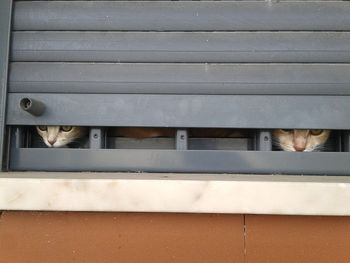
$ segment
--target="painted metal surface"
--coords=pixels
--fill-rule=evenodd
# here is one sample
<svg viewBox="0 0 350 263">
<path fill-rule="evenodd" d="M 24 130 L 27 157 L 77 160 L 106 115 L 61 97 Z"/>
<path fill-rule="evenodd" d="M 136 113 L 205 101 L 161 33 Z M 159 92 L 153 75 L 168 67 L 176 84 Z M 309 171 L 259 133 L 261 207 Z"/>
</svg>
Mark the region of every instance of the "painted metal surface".
<svg viewBox="0 0 350 263">
<path fill-rule="evenodd" d="M 21 31 L 12 33 L 12 44 L 11 61 L 22 61 L 81 62 L 160 62 L 167 63 L 171 62 L 190 63 L 196 62 L 205 63 L 237 63 L 241 62 L 260 63 L 264 62 L 275 63 L 301 63 L 306 61 L 314 63 L 334 63 L 338 62 L 345 63 L 350 63 L 350 32 L 344 32 L 217 32 L 110 32 L 34 31 Z"/>
<path fill-rule="evenodd" d="M 72 2 L 64 1 L 46 2 L 34 1 L 32 2 L 19 2 L 15 3 L 14 24 L 14 30 L 79 30 L 128 31 L 214 31 L 257 30 L 346 30 L 350 30 L 350 3 L 346 1 L 290 1 L 286 2 L 262 1 L 133 1 L 100 1 Z"/>
<path fill-rule="evenodd" d="M 10 34 L 12 7 L 12 0 L 2 0 L 0 3 L 0 65 L 0 170 L 3 170 L 3 166 L 5 142 L 5 124 L 7 96 L 8 65 L 9 50 L 10 38 Z"/>
<path fill-rule="evenodd" d="M 159 95 L 131 94 L 44 94 L 11 93 L 8 97 L 7 125 L 63 125 L 96 126 L 181 127 L 244 128 L 263 128 L 267 129 L 276 128 L 350 129 L 350 96 L 277 96 L 249 95 Z M 33 116 L 19 107 L 19 103 L 24 96 L 42 101 L 47 107 L 45 113 L 39 117 Z"/>
<path fill-rule="evenodd" d="M 125 149 L 121 150 L 115 149 L 49 149 L 17 148 L 12 151 L 10 166 L 12 170 L 47 171 L 112 171 L 161 172 L 182 172 L 205 173 L 229 173 L 270 174 L 310 174 L 327 175 L 348 175 L 350 170 L 350 153 L 331 152 L 276 152 L 254 151 L 239 151 L 181 150 L 137 150 Z"/>
<path fill-rule="evenodd" d="M 225 94 L 281 95 L 350 95 L 350 64 L 234 64 L 222 64 L 148 63 L 12 63 L 10 69 L 9 86 L 10 92 L 77 93 L 114 93 L 165 94 Z"/>
<path fill-rule="evenodd" d="M 10 170 L 80 171 L 119 171 L 225 173 L 267 173 L 349 175 L 349 151 L 350 105 L 350 33 L 350 1 L 129 1 L 19 1 L 14 4 L 14 28 L 9 80 L 9 91 L 6 120 L 7 125 L 75 125 L 90 126 L 89 149 L 30 149 L 22 127 L 14 128 Z M 345 152 L 291 153 L 273 151 L 270 130 L 274 128 L 344 129 L 342 140 L 337 139 L 338 149 Z M 150 144 L 153 149 L 102 149 L 106 147 L 118 148 L 118 141 L 105 137 L 104 126 L 179 127 L 178 134 L 156 149 L 157 139 L 137 145 L 141 148 Z M 216 147 L 217 142 L 188 140 L 186 131 L 188 127 L 219 128 L 259 128 L 255 142 L 255 151 L 244 151 L 253 148 L 252 138 L 246 138 L 231 144 L 242 147 L 242 151 L 221 150 L 208 150 Z M 20 108 L 20 102 L 25 98 L 42 102 L 46 109 L 41 116 L 32 115 Z"/>
</svg>

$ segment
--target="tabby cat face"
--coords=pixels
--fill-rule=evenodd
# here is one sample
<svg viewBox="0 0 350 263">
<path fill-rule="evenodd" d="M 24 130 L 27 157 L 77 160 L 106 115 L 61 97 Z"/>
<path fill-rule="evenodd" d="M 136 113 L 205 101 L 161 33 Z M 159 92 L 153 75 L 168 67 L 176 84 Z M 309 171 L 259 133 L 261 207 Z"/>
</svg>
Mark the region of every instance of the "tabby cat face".
<svg viewBox="0 0 350 263">
<path fill-rule="evenodd" d="M 320 151 L 322 147 L 327 140 L 330 134 L 330 130 L 301 130 L 295 129 L 287 130 L 280 129 L 272 131 L 273 133 L 275 144 L 285 151 L 298 151 L 303 152 Z"/>
<path fill-rule="evenodd" d="M 42 138 L 45 144 L 49 147 L 63 147 L 70 143 L 87 135 L 87 128 L 85 127 L 67 126 L 36 126 L 36 128 L 39 134 Z"/>
</svg>

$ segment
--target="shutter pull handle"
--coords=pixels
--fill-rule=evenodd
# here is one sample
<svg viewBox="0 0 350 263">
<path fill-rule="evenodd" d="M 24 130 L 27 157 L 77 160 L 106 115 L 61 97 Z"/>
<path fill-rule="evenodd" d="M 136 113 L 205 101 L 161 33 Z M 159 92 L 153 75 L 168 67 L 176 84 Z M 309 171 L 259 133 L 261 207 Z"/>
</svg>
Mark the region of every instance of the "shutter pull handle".
<svg viewBox="0 0 350 263">
<path fill-rule="evenodd" d="M 35 116 L 41 116 L 45 111 L 46 107 L 44 103 L 38 100 L 30 98 L 22 98 L 20 102 L 20 106 L 22 110 L 26 111 L 31 114 Z"/>
</svg>

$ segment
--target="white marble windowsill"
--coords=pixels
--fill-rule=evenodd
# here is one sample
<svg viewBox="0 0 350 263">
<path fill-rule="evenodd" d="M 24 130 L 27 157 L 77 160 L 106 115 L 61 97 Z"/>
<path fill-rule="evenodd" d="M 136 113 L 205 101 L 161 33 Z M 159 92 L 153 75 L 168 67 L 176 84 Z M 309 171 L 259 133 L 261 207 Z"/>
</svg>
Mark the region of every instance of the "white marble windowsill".
<svg viewBox="0 0 350 263">
<path fill-rule="evenodd" d="M 262 214 L 333 215 L 350 215 L 350 177 L 330 176 L 242 175 L 220 174 L 163 174 L 141 173 L 61 173 L 27 172 L 0 173 L 0 210 L 45 210 L 68 211 L 124 211 L 147 212 L 182 212 L 205 213 L 239 213 Z"/>
</svg>

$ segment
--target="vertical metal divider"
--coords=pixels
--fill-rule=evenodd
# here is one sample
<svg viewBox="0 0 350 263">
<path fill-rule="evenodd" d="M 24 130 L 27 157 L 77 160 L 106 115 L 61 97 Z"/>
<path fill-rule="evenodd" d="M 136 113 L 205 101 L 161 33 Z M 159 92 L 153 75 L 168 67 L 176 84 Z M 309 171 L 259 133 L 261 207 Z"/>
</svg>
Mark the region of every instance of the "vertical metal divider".
<svg viewBox="0 0 350 263">
<path fill-rule="evenodd" d="M 257 131 L 256 132 L 256 150 L 259 151 L 272 151 L 272 135 L 270 130 L 259 130 Z"/>
<path fill-rule="evenodd" d="M 344 140 L 343 135 L 343 131 L 331 131 L 331 133 L 336 133 L 336 137 L 335 141 L 334 150 L 336 152 L 342 152 L 344 147 L 343 146 Z"/>
<path fill-rule="evenodd" d="M 350 152 L 350 131 L 348 130 L 344 131 L 343 131 L 342 135 L 343 151 L 344 152 Z"/>
<path fill-rule="evenodd" d="M 27 146 L 27 144 L 25 138 L 25 132 L 23 127 L 15 126 L 16 127 L 11 127 L 11 144 L 16 148 L 23 148 Z"/>
<path fill-rule="evenodd" d="M 24 127 L 25 137 L 25 146 L 23 147 L 30 148 L 32 147 L 32 133 L 31 129 L 29 129 L 28 125 L 25 129 Z"/>
<path fill-rule="evenodd" d="M 26 138 L 24 128 L 19 126 L 10 126 L 9 130 L 9 134 L 8 138 L 9 138 L 7 154 L 8 154 L 8 158 L 4 164 L 6 166 L 6 170 L 10 170 L 11 166 L 10 167 L 11 159 L 14 158 L 15 153 L 19 148 L 23 148 L 28 146 L 28 142 L 26 142 Z"/>
<path fill-rule="evenodd" d="M 185 129 L 177 129 L 176 131 L 175 146 L 176 150 L 188 150 L 188 131 Z"/>
<path fill-rule="evenodd" d="M 104 149 L 106 146 L 106 138 L 105 129 L 103 128 L 96 127 L 92 127 L 90 128 L 89 139 L 89 148 L 92 149 Z"/>
<path fill-rule="evenodd" d="M 7 146 L 5 134 L 5 124 L 7 93 L 8 67 L 9 61 L 9 55 L 10 35 L 11 27 L 12 5 L 12 0 L 1 0 L 0 3 L 0 66 L 0 170 L 4 170 L 7 169 L 6 165 L 8 156 L 3 155 L 7 152 L 6 146 Z"/>
<path fill-rule="evenodd" d="M 108 128 L 104 127 L 103 129 L 102 127 L 103 133 L 104 147 L 102 148 L 106 149 L 110 147 L 108 143 L 108 135 L 107 137 L 108 132 Z"/>
<path fill-rule="evenodd" d="M 12 148 L 12 127 L 8 126 L 5 126 L 4 132 L 5 130 L 5 135 L 7 139 L 5 143 L 7 144 L 5 146 L 4 144 L 4 149 L 2 159 L 2 167 L 4 171 L 9 171 L 10 165 L 10 161 Z"/>
</svg>

